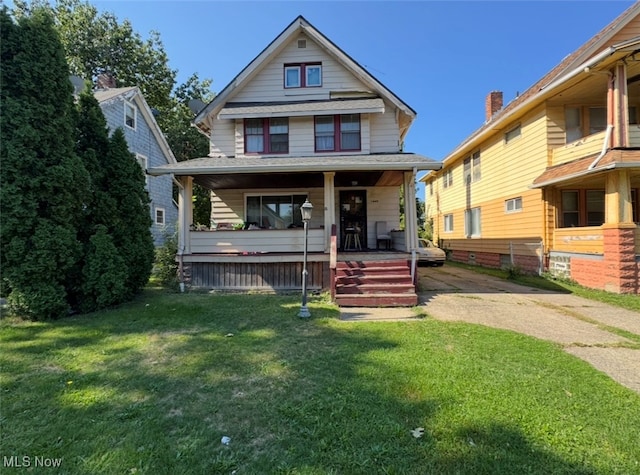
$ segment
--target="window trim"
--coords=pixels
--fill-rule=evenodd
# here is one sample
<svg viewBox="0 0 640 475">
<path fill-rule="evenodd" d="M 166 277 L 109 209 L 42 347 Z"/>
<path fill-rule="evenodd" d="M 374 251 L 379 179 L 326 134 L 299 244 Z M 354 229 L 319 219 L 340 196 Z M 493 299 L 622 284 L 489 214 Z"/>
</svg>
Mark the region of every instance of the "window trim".
<svg viewBox="0 0 640 475">
<path fill-rule="evenodd" d="M 477 182 L 481 180 L 481 154 L 479 150 L 466 157 L 463 161 L 463 171 L 464 181 L 465 185 Z"/>
<path fill-rule="evenodd" d="M 518 213 L 523 211 L 523 200 L 521 195 L 517 197 L 505 200 L 505 209 L 504 207 L 505 214 L 509 214 Z M 511 209 L 509 209 L 509 204 L 513 205 Z"/>
<path fill-rule="evenodd" d="M 356 114 L 345 114 L 323 115 L 314 116 L 314 153 L 340 152 L 358 152 L 362 150 L 362 115 L 358 113 Z M 318 137 L 317 126 L 318 118 L 323 117 L 333 117 L 333 149 L 318 149 Z M 357 116 L 358 120 L 358 128 L 357 132 L 358 136 L 358 148 L 344 148 L 342 144 L 343 140 L 342 118 L 346 116 Z"/>
<path fill-rule="evenodd" d="M 323 83 L 322 62 L 310 62 L 308 63 L 285 63 L 283 70 L 283 88 L 288 89 L 313 88 L 322 87 Z M 319 84 L 309 84 L 308 80 L 309 70 L 319 68 Z M 296 85 L 289 85 L 287 71 L 297 71 L 297 78 L 298 80 Z"/>
<path fill-rule="evenodd" d="M 559 208 L 557 224 L 558 228 L 585 227 L 595 227 L 602 226 L 606 221 L 606 205 L 605 198 L 603 198 L 603 206 L 602 211 L 603 215 L 601 224 L 588 224 L 587 195 L 590 192 L 597 192 L 606 195 L 606 191 L 603 189 L 585 188 L 575 189 L 571 189 L 564 189 L 560 190 L 560 200 L 557 207 Z M 577 213 L 577 226 L 565 225 L 565 212 L 563 204 L 563 198 L 565 193 L 577 193 L 577 211 L 568 211 L 566 212 Z"/>
<path fill-rule="evenodd" d="M 518 124 L 510 129 L 505 133 L 504 138 L 505 145 L 506 145 L 517 139 L 521 137 L 522 133 L 521 126 L 521 124 Z"/>
<path fill-rule="evenodd" d="M 133 130 L 137 130 L 137 109 L 136 105 L 128 101 L 124 101 L 124 123 L 125 127 Z M 131 110 L 133 114 L 132 121 L 133 119 L 133 126 L 128 124 L 128 111 Z"/>
<path fill-rule="evenodd" d="M 138 153 L 136 153 L 136 160 L 137 162 L 140 166 L 142 170 L 144 178 L 145 178 L 145 188 L 148 187 L 149 175 L 147 174 L 148 164 L 148 157 L 142 154 Z"/>
<path fill-rule="evenodd" d="M 443 217 L 443 232 L 446 233 L 450 233 L 454 232 L 454 217 L 453 213 L 448 213 L 450 214 L 445 214 Z"/>
<path fill-rule="evenodd" d="M 443 189 L 445 189 L 453 186 L 453 175 L 452 171 L 454 171 L 450 168 L 443 172 L 442 179 L 443 177 Z"/>
<path fill-rule="evenodd" d="M 154 224 L 164 226 L 166 223 L 166 212 L 165 208 L 159 207 L 155 207 L 154 210 Z M 161 220 L 158 219 L 159 213 L 161 214 L 162 218 Z"/>
<path fill-rule="evenodd" d="M 472 208 L 464 209 L 465 217 L 465 238 L 480 238 L 482 233 L 481 228 L 481 207 L 476 207 Z M 476 220 L 473 219 L 475 214 L 477 214 L 477 234 L 473 232 L 475 227 L 474 224 Z"/>
<path fill-rule="evenodd" d="M 260 199 L 260 208 L 262 209 L 262 197 L 285 196 L 289 196 L 291 199 L 292 208 L 294 204 L 294 197 L 297 196 L 304 197 L 304 200 L 308 200 L 308 192 L 304 191 L 286 191 L 284 192 L 255 192 L 245 193 L 243 198 L 244 204 L 244 219 L 245 223 L 249 224 L 249 219 L 247 214 L 248 210 L 248 198 L 259 197 Z M 260 222 L 256 225 L 261 228 L 263 223 Z M 295 216 L 291 225 L 296 223 Z M 263 221 L 262 210 L 261 212 L 261 221 Z M 301 216 L 300 217 L 300 226 L 302 225 Z M 273 229 L 278 229 L 280 228 L 274 227 Z"/>
<path fill-rule="evenodd" d="M 290 129 L 288 117 L 272 117 L 270 118 L 248 118 L 243 120 L 244 146 L 244 153 L 247 155 L 274 154 L 281 155 L 285 155 L 289 153 L 289 133 Z M 271 120 L 281 120 L 286 119 L 286 124 L 287 130 L 286 134 L 287 138 L 286 145 L 286 151 L 273 151 L 272 148 L 272 140 L 271 142 L 272 135 L 285 135 L 283 134 L 270 134 Z M 251 134 L 251 136 L 262 136 L 262 151 L 248 151 L 248 139 L 249 135 L 247 132 L 247 125 L 249 121 L 261 121 L 262 134 Z"/>
</svg>

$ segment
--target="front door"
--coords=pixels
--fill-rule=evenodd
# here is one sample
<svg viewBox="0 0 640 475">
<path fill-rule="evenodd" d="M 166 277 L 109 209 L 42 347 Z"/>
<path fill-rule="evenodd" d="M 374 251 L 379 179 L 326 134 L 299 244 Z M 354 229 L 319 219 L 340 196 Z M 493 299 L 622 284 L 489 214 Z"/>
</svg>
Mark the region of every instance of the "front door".
<svg viewBox="0 0 640 475">
<path fill-rule="evenodd" d="M 340 191 L 340 231 L 341 235 L 340 246 L 341 250 L 365 250 L 367 247 L 367 235 L 366 190 L 355 190 L 351 191 Z"/>
</svg>

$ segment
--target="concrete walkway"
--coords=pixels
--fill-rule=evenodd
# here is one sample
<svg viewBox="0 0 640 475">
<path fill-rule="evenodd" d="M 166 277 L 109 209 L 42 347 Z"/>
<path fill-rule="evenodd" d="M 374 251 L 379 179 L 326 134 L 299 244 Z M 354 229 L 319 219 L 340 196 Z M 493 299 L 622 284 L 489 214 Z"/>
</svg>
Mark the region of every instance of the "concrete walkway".
<svg viewBox="0 0 640 475">
<path fill-rule="evenodd" d="M 613 332 L 620 330 L 640 336 L 640 313 L 634 312 L 572 295 L 530 288 L 467 270 L 445 265 L 441 268 L 419 267 L 419 309 L 432 318 L 444 321 L 461 321 L 510 330 L 558 343 L 568 352 L 586 361 L 618 382 L 640 393 L 640 348 L 633 341 Z M 376 320 L 416 320 L 416 310 L 403 308 L 385 309 L 344 308 L 341 312 L 341 319 L 351 321 Z"/>
</svg>

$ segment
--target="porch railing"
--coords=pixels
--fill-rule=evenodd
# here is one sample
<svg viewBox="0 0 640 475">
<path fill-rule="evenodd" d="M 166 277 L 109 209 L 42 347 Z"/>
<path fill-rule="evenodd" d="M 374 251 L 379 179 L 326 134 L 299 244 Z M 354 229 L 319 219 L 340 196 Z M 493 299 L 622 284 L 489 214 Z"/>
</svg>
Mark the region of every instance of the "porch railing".
<svg viewBox="0 0 640 475">
<path fill-rule="evenodd" d="M 601 152 L 607 131 L 603 131 L 584 137 L 577 141 L 573 142 L 561 147 L 555 148 L 552 151 L 552 161 L 551 165 L 554 166 L 585 157 Z"/>
<path fill-rule="evenodd" d="M 553 251 L 566 252 L 575 252 L 589 254 L 602 254 L 604 250 L 603 241 L 603 231 L 599 225 L 594 227 L 580 227 L 558 228 L 554 230 L 553 237 Z"/>
<path fill-rule="evenodd" d="M 195 231 L 190 231 L 190 250 L 192 254 L 215 254 L 272 253 L 302 253 L 304 249 L 304 230 L 297 229 L 271 230 Z M 325 238 L 324 229 L 308 229 L 308 252 L 324 252 Z"/>
</svg>

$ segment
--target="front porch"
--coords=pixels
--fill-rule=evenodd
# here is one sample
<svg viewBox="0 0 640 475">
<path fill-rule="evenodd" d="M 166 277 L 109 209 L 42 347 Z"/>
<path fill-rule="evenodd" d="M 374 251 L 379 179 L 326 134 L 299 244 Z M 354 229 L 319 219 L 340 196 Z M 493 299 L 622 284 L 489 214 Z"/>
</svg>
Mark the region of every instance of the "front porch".
<svg viewBox="0 0 640 475">
<path fill-rule="evenodd" d="M 213 254 L 206 253 L 179 255 L 179 267 L 182 281 L 191 288 L 242 291 L 253 290 L 271 292 L 302 290 L 303 257 L 301 253 L 285 252 L 253 252 Z M 334 282 L 331 271 L 329 253 L 313 251 L 307 254 L 307 288 L 312 291 L 330 290 Z M 378 251 L 373 250 L 360 252 L 336 252 L 336 262 L 352 262 L 411 261 L 411 254 L 400 251 Z"/>
</svg>

